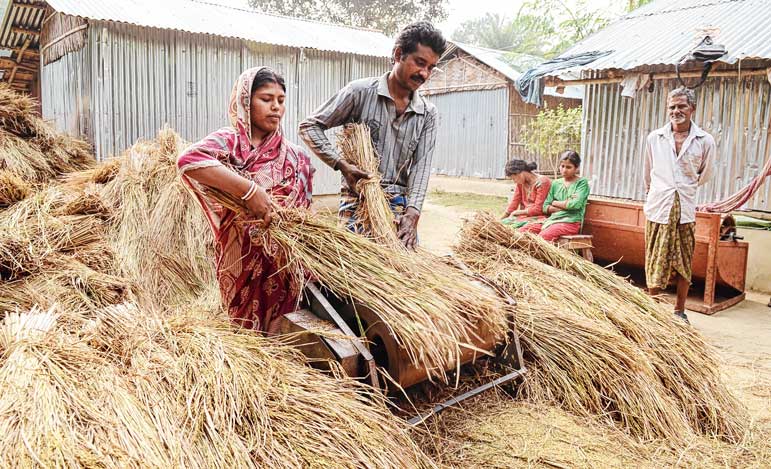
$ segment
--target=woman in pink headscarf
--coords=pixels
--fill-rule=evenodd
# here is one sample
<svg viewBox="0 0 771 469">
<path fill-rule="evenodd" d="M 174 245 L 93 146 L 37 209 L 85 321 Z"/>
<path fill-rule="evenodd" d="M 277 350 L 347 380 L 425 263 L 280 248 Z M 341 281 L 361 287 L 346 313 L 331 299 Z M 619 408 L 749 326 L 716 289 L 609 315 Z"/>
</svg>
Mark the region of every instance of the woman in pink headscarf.
<svg viewBox="0 0 771 469">
<path fill-rule="evenodd" d="M 296 207 L 309 207 L 311 200 L 313 170 L 307 155 L 283 137 L 280 124 L 285 111 L 285 86 L 283 78 L 269 67 L 258 67 L 244 71 L 234 86 L 229 102 L 229 115 L 232 127 L 222 128 L 187 149 L 179 156 L 177 164 L 183 181 L 192 189 L 206 215 L 215 236 L 216 267 L 223 303 L 234 322 L 243 326 L 271 333 L 276 331 L 277 318 L 297 307 L 301 286 L 296 277 L 280 270 L 277 261 L 275 248 L 269 245 L 257 247 L 251 243 L 249 229 L 238 223 L 235 212 L 224 207 L 209 196 L 207 186 L 239 199 L 252 217 L 267 226 L 271 221 L 271 202 Z"/>
</svg>

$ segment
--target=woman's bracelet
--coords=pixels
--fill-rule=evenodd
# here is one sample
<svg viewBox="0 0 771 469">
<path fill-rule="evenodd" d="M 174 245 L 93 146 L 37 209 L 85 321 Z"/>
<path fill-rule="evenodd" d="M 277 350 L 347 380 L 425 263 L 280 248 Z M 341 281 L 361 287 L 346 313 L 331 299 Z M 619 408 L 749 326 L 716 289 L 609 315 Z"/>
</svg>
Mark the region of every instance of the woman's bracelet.
<svg viewBox="0 0 771 469">
<path fill-rule="evenodd" d="M 254 181 L 250 181 L 250 186 L 246 193 L 241 197 L 242 202 L 243 201 L 247 201 L 248 200 L 253 196 L 257 189 L 257 185 Z"/>
</svg>

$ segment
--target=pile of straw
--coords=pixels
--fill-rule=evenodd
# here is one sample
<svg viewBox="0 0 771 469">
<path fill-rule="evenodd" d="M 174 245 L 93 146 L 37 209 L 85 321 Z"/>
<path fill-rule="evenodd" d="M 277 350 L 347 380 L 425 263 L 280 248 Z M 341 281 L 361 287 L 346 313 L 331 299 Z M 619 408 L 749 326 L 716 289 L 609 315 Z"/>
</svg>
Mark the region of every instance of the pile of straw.
<svg viewBox="0 0 771 469">
<path fill-rule="evenodd" d="M 479 214 L 464 227 L 457 253 L 471 268 L 490 278 L 520 301 L 517 324 L 522 335 L 522 343 L 536 371 L 523 390 L 532 398 L 556 403 L 574 412 L 607 416 L 641 439 L 668 438 L 686 440 L 692 431 L 736 443 L 746 432 L 747 413 L 721 382 L 717 357 L 696 331 L 679 321 L 627 282 L 610 272 L 530 235 L 517 232 L 501 224 L 491 214 Z"/>
<path fill-rule="evenodd" d="M 368 173 L 371 177 L 367 179 L 360 179 L 355 189 L 359 195 L 360 202 L 355 213 L 357 224 L 365 230 L 365 234 L 378 243 L 396 249 L 402 249 L 403 245 L 396 235 L 396 229 L 395 220 L 388 200 L 380 185 L 381 177 L 379 173 L 379 159 L 373 147 L 369 128 L 366 124 L 356 123 L 345 127 L 337 142 L 343 158 L 348 162 Z"/>
<path fill-rule="evenodd" d="M 674 446 L 668 441 L 639 442 L 620 430 L 603 424 L 595 419 L 578 417 L 552 405 L 515 400 L 502 393 L 488 392 L 458 407 L 447 410 L 431 421 L 425 435 L 418 435 L 418 441 L 437 462 L 448 467 L 475 469 L 490 468 L 510 469 L 515 468 L 648 468 L 675 467 L 724 468 L 728 467 L 763 468 L 771 465 L 771 444 L 760 435 L 750 440 L 734 445 L 702 437 L 691 438 L 686 446 Z"/>
<path fill-rule="evenodd" d="M 28 197 L 32 191 L 32 187 L 21 178 L 11 171 L 7 170 L 0 170 L 0 208 L 7 207 Z"/>
<path fill-rule="evenodd" d="M 87 143 L 64 134 L 57 133 L 52 126 L 37 116 L 34 98 L 13 91 L 7 84 L 0 84 L 0 168 L 10 171 L 29 184 L 37 184 L 44 183 L 65 173 L 81 170 L 93 166 L 94 160 L 90 147 Z M 9 184 L 9 179 L 1 178 L 0 184 Z M 10 189 L 0 188 L 0 194 Z"/>
<path fill-rule="evenodd" d="M 156 305 L 176 305 L 195 300 L 206 290 L 216 286 L 212 232 L 202 211 L 177 175 L 176 160 L 185 144 L 173 130 L 166 128 L 160 131 L 156 139 L 149 141 L 139 141 L 122 155 L 90 171 L 72 175 L 68 179 L 68 185 L 77 187 L 97 183 L 103 201 L 108 201 L 112 216 L 108 235 L 109 241 L 116 253 L 119 267 L 115 274 L 132 279 L 138 286 L 140 292 L 151 292 L 144 303 Z"/>
<path fill-rule="evenodd" d="M 218 308 L 218 292 L 213 273 L 210 230 L 201 212 L 176 175 L 175 160 L 182 142 L 171 130 L 164 130 L 155 141 L 141 142 L 107 165 L 68 175 L 62 183 L 44 187 L 0 213 L 0 253 L 5 279 L 0 282 L 0 389 L 0 466 L 80 467 L 436 467 L 411 440 L 406 424 L 388 411 L 383 396 L 342 375 L 330 376 L 310 368 L 294 348 L 248 331 L 236 330 Z"/>
<path fill-rule="evenodd" d="M 93 319 L 50 311 L 8 315 L 0 327 L 0 429 L 0 462 L 3 467 L 201 467 L 339 467 L 430 468 L 436 466 L 412 443 L 405 425 L 387 411 L 383 398 L 353 380 L 330 377 L 308 367 L 294 349 L 245 331 L 235 332 L 229 324 L 197 314 L 154 313 L 126 305 L 97 311 Z"/>
</svg>

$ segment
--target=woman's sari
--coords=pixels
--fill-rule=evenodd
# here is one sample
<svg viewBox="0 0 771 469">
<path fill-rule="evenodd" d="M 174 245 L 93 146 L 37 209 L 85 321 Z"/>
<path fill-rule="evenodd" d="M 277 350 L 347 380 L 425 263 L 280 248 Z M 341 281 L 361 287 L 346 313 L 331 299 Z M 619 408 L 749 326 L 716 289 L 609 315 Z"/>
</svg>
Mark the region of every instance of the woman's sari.
<svg viewBox="0 0 771 469">
<path fill-rule="evenodd" d="M 248 228 L 236 222 L 236 213 L 225 208 L 210 197 L 200 184 L 186 174 L 196 169 L 223 165 L 254 181 L 272 195 L 273 200 L 283 206 L 308 207 L 311 201 L 313 168 L 307 155 L 285 139 L 279 131 L 267 136 L 258 148 L 252 148 L 250 111 L 251 87 L 255 76 L 262 68 L 252 68 L 242 73 L 234 87 L 230 98 L 229 113 L 232 126 L 220 129 L 184 151 L 178 158 L 178 166 L 181 177 L 200 203 L 214 233 L 216 271 L 223 303 L 233 321 L 248 328 L 274 332 L 277 324 L 276 318 L 295 309 L 298 304 L 302 285 L 296 276 L 280 271 L 277 260 L 278 248 L 270 243 L 259 247 L 252 244 Z"/>
</svg>

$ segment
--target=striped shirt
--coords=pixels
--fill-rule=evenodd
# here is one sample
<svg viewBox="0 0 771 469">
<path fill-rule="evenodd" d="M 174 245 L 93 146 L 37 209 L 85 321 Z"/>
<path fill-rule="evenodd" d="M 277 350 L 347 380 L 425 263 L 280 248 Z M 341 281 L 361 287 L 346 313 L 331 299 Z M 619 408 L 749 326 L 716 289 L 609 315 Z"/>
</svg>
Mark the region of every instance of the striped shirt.
<svg viewBox="0 0 771 469">
<path fill-rule="evenodd" d="M 365 123 L 370 127 L 374 148 L 381 159 L 379 167 L 383 188 L 387 193 L 407 195 L 407 206 L 420 210 L 426 195 L 437 131 L 438 113 L 434 105 L 424 100 L 418 92 L 414 92 L 411 100 L 403 115 L 397 116 L 395 103 L 390 94 L 387 83 L 388 73 L 380 77 L 372 77 L 353 81 L 340 90 L 310 116 L 300 124 L 300 136 L 314 153 L 325 163 L 334 168 L 340 157 L 323 131 L 349 123 Z M 343 179 L 343 189 L 347 185 Z"/>
</svg>

